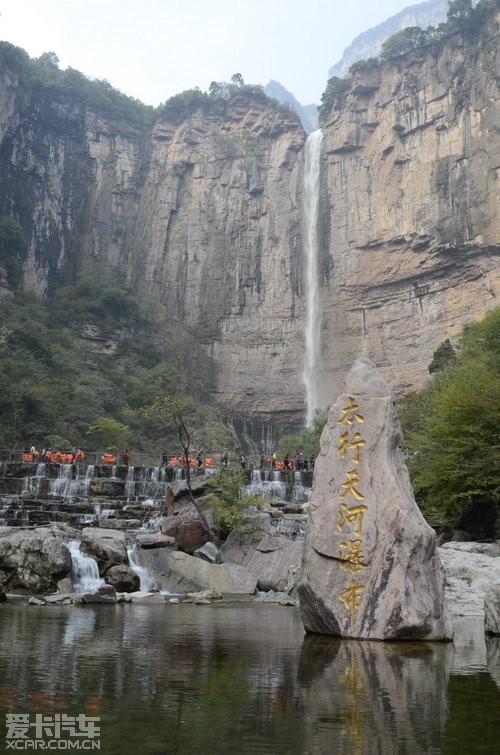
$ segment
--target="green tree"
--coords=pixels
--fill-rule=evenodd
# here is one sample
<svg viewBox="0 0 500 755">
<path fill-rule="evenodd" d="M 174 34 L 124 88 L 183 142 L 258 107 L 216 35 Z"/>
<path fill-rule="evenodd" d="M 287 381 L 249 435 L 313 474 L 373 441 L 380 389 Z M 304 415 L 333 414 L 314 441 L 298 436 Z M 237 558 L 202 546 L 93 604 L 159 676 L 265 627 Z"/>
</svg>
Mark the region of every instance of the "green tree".
<svg viewBox="0 0 500 755">
<path fill-rule="evenodd" d="M 209 86 L 209 96 L 214 98 L 218 98 L 220 97 L 222 93 L 222 89 L 220 84 L 216 81 L 212 81 Z"/>
<path fill-rule="evenodd" d="M 283 436 L 280 440 L 279 445 L 279 455 L 283 457 L 287 454 L 292 455 L 299 453 L 303 453 L 306 458 L 315 458 L 319 455 L 320 440 L 322 432 L 328 418 L 328 409 L 317 410 L 311 427 L 304 428 L 296 433 Z"/>
<path fill-rule="evenodd" d="M 15 290 L 19 288 L 22 280 L 22 259 L 26 246 L 22 230 L 19 224 L 14 220 L 6 216 L 0 216 L 0 264 L 5 268 L 9 285 Z"/>
<path fill-rule="evenodd" d="M 448 338 L 435 351 L 431 362 L 428 367 L 429 374 L 442 371 L 448 365 L 456 363 L 456 352 Z"/>
<path fill-rule="evenodd" d="M 209 481 L 209 487 L 212 493 L 214 529 L 220 539 L 225 539 L 230 531 L 234 530 L 245 535 L 253 534 L 255 528 L 254 522 L 248 512 L 253 508 L 263 508 L 268 502 L 257 496 L 253 496 L 241 493 L 245 485 L 245 476 L 242 469 L 225 468 L 217 475 L 212 476 Z"/>
<path fill-rule="evenodd" d="M 196 509 L 201 520 L 207 531 L 215 538 L 216 534 L 208 522 L 201 508 L 197 503 L 192 491 L 191 480 L 190 457 L 196 447 L 199 451 L 203 446 L 203 442 L 207 440 L 218 426 L 222 433 L 223 426 L 215 408 L 198 401 L 193 396 L 170 394 L 156 397 L 155 401 L 144 412 L 147 417 L 161 421 L 164 425 L 165 430 L 173 430 L 182 449 L 188 491 L 192 503 Z"/>
<path fill-rule="evenodd" d="M 496 308 L 483 321 L 466 326 L 460 340 L 456 363 L 451 363 L 441 371 L 423 391 L 402 402 L 401 418 L 409 455 L 408 464 L 417 500 L 426 514 L 439 513 L 450 524 L 456 523 L 469 505 L 498 506 L 500 489 L 500 308 Z"/>
<path fill-rule="evenodd" d="M 380 56 L 382 60 L 389 60 L 405 54 L 415 49 L 423 46 L 429 43 L 429 34 L 428 30 L 424 30 L 417 26 L 412 27 L 408 27 L 396 33 L 386 40 L 382 45 Z"/>
<path fill-rule="evenodd" d="M 87 440 L 91 447 L 97 448 L 101 448 L 107 451 L 112 451 L 116 452 L 129 446 L 131 438 L 131 432 L 128 426 L 112 418 L 106 417 L 101 417 L 92 425 L 88 429 L 86 436 Z"/>
<path fill-rule="evenodd" d="M 466 29 L 473 14 L 472 0 L 449 0 L 449 3 L 447 15 L 447 26 L 450 31 L 462 31 Z"/>
<path fill-rule="evenodd" d="M 241 74 L 240 73 L 236 73 L 231 76 L 231 83 L 234 87 L 238 88 L 242 88 L 244 85 L 244 80 Z"/>
<path fill-rule="evenodd" d="M 321 103 L 318 109 L 319 119 L 320 123 L 324 123 L 326 119 L 329 115 L 333 107 L 341 101 L 349 90 L 351 86 L 352 82 L 350 78 L 339 78 L 334 76 L 328 80 L 326 88 L 321 97 Z"/>
</svg>

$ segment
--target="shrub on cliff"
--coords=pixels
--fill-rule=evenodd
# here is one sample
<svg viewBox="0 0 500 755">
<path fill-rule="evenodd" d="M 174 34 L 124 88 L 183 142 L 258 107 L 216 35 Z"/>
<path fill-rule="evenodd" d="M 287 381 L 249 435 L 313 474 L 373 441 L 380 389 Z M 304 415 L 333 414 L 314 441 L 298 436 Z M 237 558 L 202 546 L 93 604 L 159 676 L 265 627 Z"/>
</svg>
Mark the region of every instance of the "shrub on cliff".
<svg viewBox="0 0 500 755">
<path fill-rule="evenodd" d="M 468 325 L 462 333 L 456 358 L 447 362 L 423 390 L 402 400 L 400 414 L 409 455 L 409 468 L 417 500 L 424 513 L 440 516 L 449 524 L 456 524 L 471 505 L 499 506 L 500 496 L 500 307 L 490 313 L 480 322 Z"/>
<path fill-rule="evenodd" d="M 23 254 L 26 249 L 26 245 L 21 227 L 16 221 L 6 216 L 0 216 L 0 265 L 5 268 L 7 275 L 7 281 L 10 287 L 14 289 L 18 289 L 22 283 L 23 265 Z"/>
<path fill-rule="evenodd" d="M 248 515 L 251 508 L 261 508 L 267 505 L 268 501 L 257 496 L 248 495 L 243 492 L 245 484 L 245 476 L 242 470 L 228 467 L 209 479 L 209 486 L 212 496 L 214 529 L 221 540 L 225 539 L 232 530 L 247 535 L 254 533 L 255 523 Z"/>
<path fill-rule="evenodd" d="M 339 78 L 334 76 L 329 79 L 327 83 L 327 86 L 321 97 L 321 103 L 318 109 L 319 120 L 320 124 L 324 123 L 334 106 L 343 99 L 344 95 L 349 91 L 351 84 L 351 78 Z"/>
<path fill-rule="evenodd" d="M 280 439 L 279 448 L 279 456 L 283 458 L 287 454 L 292 457 L 298 453 L 302 453 L 307 459 L 317 457 L 319 453 L 320 441 L 321 435 L 328 418 L 328 409 L 317 410 L 311 426 L 302 429 L 296 433 L 284 436 Z"/>
</svg>

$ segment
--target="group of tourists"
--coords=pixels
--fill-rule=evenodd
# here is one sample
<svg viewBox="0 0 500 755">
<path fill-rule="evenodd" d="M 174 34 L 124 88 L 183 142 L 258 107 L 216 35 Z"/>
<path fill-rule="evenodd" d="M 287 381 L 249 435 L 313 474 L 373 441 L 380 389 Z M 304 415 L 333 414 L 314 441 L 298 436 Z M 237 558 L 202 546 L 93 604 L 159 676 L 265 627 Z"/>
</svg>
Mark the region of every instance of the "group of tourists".
<svg viewBox="0 0 500 755">
<path fill-rule="evenodd" d="M 114 465 L 118 463 L 118 455 L 114 453 L 110 452 L 105 452 L 101 457 L 101 463 Z M 129 462 L 132 452 L 125 448 L 125 451 L 121 452 L 121 461 L 123 466 L 129 467 Z"/>
<path fill-rule="evenodd" d="M 23 462 L 48 462 L 72 464 L 85 461 L 87 457 L 85 453 L 80 449 L 75 448 L 70 451 L 54 451 L 50 448 L 44 448 L 40 451 L 33 446 L 25 449 L 22 458 Z M 260 469 L 304 471 L 313 471 L 315 462 L 314 457 L 306 458 L 302 453 L 298 453 L 291 459 L 288 453 L 282 458 L 278 458 L 276 451 L 268 459 L 261 453 L 260 460 Z M 215 459 L 205 456 L 200 451 L 196 457 L 189 456 L 187 462 L 184 455 L 173 456 L 164 451 L 161 455 L 161 467 L 199 469 L 212 468 Z M 120 463 L 128 468 L 132 452 L 126 448 L 123 452 L 104 452 L 100 458 L 100 463 L 114 465 Z M 242 452 L 239 456 L 239 464 L 243 469 L 247 469 L 247 460 Z M 226 451 L 220 458 L 221 467 L 228 467 L 228 455 Z"/>
<path fill-rule="evenodd" d="M 191 469 L 200 469 L 205 467 L 208 468 L 212 467 L 213 461 L 212 457 L 204 457 L 200 452 L 196 458 L 189 456 L 187 462 L 185 456 L 169 456 L 165 451 L 162 455 L 162 466 L 184 469 L 188 467 Z"/>
<path fill-rule="evenodd" d="M 261 455 L 260 462 L 260 466 L 261 470 L 269 467 L 274 470 L 312 471 L 314 470 L 315 459 L 312 455 L 309 459 L 304 457 L 303 453 L 298 453 L 293 457 L 291 458 L 288 453 L 282 458 L 278 458 L 277 453 L 273 453 L 271 458 L 265 459 L 264 455 Z"/>
<path fill-rule="evenodd" d="M 87 458 L 85 454 L 81 449 L 74 449 L 70 451 L 54 451 L 50 448 L 44 448 L 40 451 L 33 446 L 30 448 L 26 448 L 23 454 L 22 459 L 23 462 L 38 462 L 69 463 L 75 463 L 83 461 Z"/>
</svg>

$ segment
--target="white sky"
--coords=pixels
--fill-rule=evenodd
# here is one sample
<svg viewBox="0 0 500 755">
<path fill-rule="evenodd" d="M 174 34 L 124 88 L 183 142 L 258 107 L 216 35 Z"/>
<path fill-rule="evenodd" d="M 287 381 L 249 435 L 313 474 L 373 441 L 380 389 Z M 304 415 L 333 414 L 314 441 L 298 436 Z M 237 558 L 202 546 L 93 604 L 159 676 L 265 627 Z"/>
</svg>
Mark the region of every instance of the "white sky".
<svg viewBox="0 0 500 755">
<path fill-rule="evenodd" d="M 318 103 L 325 88 L 329 69 L 341 56 L 343 51 L 358 34 L 378 24 L 405 7 L 413 4 L 412 0 L 243 0 L 0 0 L 0 38 L 22 47 L 34 58 L 47 51 L 56 52 L 62 69 L 70 66 L 90 77 L 106 79 L 116 88 L 148 104 L 157 105 L 173 95 L 196 86 L 205 91 L 212 80 L 228 82 L 234 73 L 241 73 L 246 84 L 266 84 L 270 78 L 277 80 L 303 104 Z"/>
</svg>

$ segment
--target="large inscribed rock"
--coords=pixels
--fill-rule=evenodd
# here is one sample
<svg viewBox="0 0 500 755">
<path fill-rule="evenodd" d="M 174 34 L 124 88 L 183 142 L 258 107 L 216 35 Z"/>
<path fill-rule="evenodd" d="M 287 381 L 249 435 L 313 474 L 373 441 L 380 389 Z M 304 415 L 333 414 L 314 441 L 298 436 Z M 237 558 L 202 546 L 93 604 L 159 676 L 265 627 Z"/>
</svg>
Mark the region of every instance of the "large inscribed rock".
<svg viewBox="0 0 500 755">
<path fill-rule="evenodd" d="M 393 397 L 386 383 L 369 360 L 360 358 L 354 365 L 344 382 L 342 393 L 330 410 L 328 421 L 322 434 L 320 453 L 315 466 L 312 498 L 298 593 L 302 618 L 306 631 L 352 638 L 446 640 L 452 637 L 451 624 L 444 601 L 444 579 L 433 530 L 425 521 L 415 502 L 401 448 L 401 434 Z"/>
</svg>

